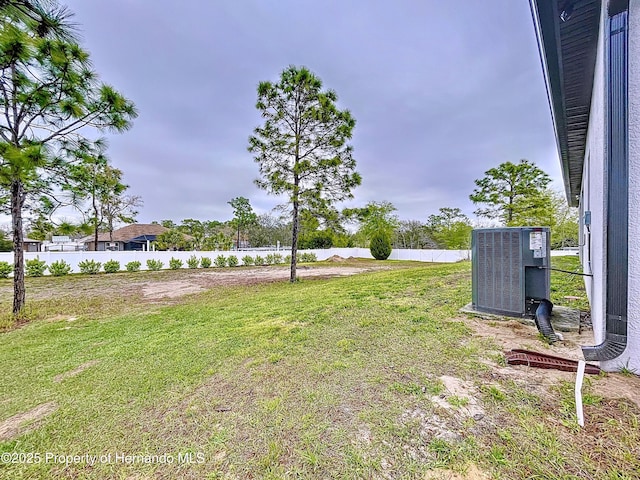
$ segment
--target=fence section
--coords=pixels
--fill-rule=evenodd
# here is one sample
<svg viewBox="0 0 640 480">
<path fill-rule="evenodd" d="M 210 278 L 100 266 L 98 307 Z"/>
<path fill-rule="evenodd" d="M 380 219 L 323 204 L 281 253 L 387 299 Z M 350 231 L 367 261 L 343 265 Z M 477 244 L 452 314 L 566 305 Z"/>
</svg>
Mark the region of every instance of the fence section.
<svg viewBox="0 0 640 480">
<path fill-rule="evenodd" d="M 240 265 L 242 261 L 242 257 L 247 256 L 264 258 L 270 254 L 279 254 L 284 257 L 290 252 L 282 249 L 269 251 L 262 250 L 250 251 L 116 251 L 40 252 L 24 252 L 25 260 L 37 258 L 45 261 L 47 265 L 59 260 L 63 260 L 71 266 L 73 272 L 79 272 L 79 263 L 85 260 L 94 260 L 103 264 L 107 261 L 114 260 L 119 261 L 122 271 L 128 262 L 137 261 L 141 262 L 141 270 L 147 270 L 146 261 L 150 259 L 159 260 L 164 264 L 162 269 L 168 269 L 170 259 L 174 258 L 182 260 L 185 269 L 187 259 L 194 255 L 199 258 L 208 256 L 213 261 L 217 256 L 221 255 L 227 258 L 232 255 L 237 257 Z M 416 261 L 449 263 L 470 259 L 470 250 L 439 250 L 395 249 L 390 256 L 390 260 L 412 260 Z M 328 259 L 333 256 L 361 258 L 373 258 L 368 248 L 331 248 L 328 249 L 300 250 L 299 253 L 309 252 L 314 253 L 319 261 Z M 13 252 L 0 252 L 0 260 L 13 264 Z"/>
<path fill-rule="evenodd" d="M 79 272 L 78 263 L 84 260 L 93 260 L 103 263 L 110 260 L 118 260 L 123 271 L 127 262 L 136 261 L 141 262 L 141 270 L 147 270 L 146 261 L 150 259 L 160 260 L 164 264 L 162 269 L 168 269 L 170 258 L 182 259 L 184 269 L 188 258 L 194 255 L 199 258 L 208 256 L 213 261 L 217 256 L 221 255 L 227 258 L 232 255 L 237 257 L 240 265 L 243 257 L 247 256 L 264 258 L 270 254 L 279 254 L 284 257 L 289 254 L 289 250 L 282 250 L 214 251 L 90 251 L 66 252 L 25 252 L 25 260 L 36 258 L 45 261 L 47 265 L 59 260 L 63 260 L 71 266 L 73 272 Z M 451 263 L 471 259 L 471 250 L 438 250 L 416 249 L 393 249 L 389 260 L 403 260 L 442 263 Z M 333 256 L 360 258 L 373 258 L 368 248 L 332 248 L 328 249 L 300 250 L 298 253 L 313 252 L 319 261 L 328 259 Z M 0 252 L 0 260 L 13 264 L 13 252 Z M 576 255 L 577 252 L 569 250 L 551 251 L 552 256 Z"/>
</svg>

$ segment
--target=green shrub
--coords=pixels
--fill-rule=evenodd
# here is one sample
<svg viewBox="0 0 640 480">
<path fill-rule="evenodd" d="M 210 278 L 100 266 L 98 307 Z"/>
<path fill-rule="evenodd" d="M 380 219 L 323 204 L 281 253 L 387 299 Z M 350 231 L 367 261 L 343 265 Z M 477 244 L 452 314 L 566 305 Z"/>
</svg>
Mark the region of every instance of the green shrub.
<svg viewBox="0 0 640 480">
<path fill-rule="evenodd" d="M 214 264 L 215 262 L 216 267 L 225 267 L 227 263 L 227 261 L 226 257 L 222 255 L 218 255 L 215 259 Z"/>
<path fill-rule="evenodd" d="M 267 254 L 265 258 L 265 262 L 270 265 L 274 264 L 275 263 L 275 259 L 273 254 Z"/>
<path fill-rule="evenodd" d="M 163 266 L 164 265 L 162 261 L 153 259 L 148 259 L 146 262 L 148 270 L 155 271 L 161 270 Z"/>
<path fill-rule="evenodd" d="M 187 265 L 189 269 L 194 269 L 198 268 L 200 262 L 198 258 L 194 255 L 191 255 L 187 261 Z"/>
<path fill-rule="evenodd" d="M 52 276 L 63 276 L 69 274 L 71 271 L 71 266 L 63 260 L 52 262 L 52 263 L 49 267 L 49 271 Z"/>
<path fill-rule="evenodd" d="M 298 258 L 299 263 L 307 263 L 316 262 L 317 260 L 317 256 L 312 252 L 304 252 L 306 253 L 301 253 Z"/>
<path fill-rule="evenodd" d="M 44 275 L 44 273 L 47 269 L 46 262 L 44 261 L 40 261 L 38 256 L 37 258 L 30 260 L 25 261 L 25 265 L 26 275 L 34 277 L 40 277 Z"/>
<path fill-rule="evenodd" d="M 107 273 L 115 273 L 119 271 L 120 269 L 120 262 L 115 260 L 110 260 L 106 262 L 105 261 L 103 268 L 106 274 Z"/>
<path fill-rule="evenodd" d="M 227 258 L 227 262 L 229 267 L 234 267 L 238 265 L 238 259 L 236 256 L 232 255 Z"/>
<path fill-rule="evenodd" d="M 276 254 L 278 253 L 274 254 L 273 255 L 273 263 L 275 264 L 279 264 L 283 263 L 283 256 L 280 254 Z"/>
<path fill-rule="evenodd" d="M 373 257 L 378 260 L 386 260 L 390 256 L 392 249 L 391 241 L 388 235 L 381 233 L 375 233 L 371 239 L 370 247 L 370 251 Z"/>
<path fill-rule="evenodd" d="M 254 263 L 255 261 L 255 265 L 263 265 L 265 264 L 265 260 L 260 256 L 258 254 L 255 258 Z"/>
<path fill-rule="evenodd" d="M 284 257 L 284 263 L 287 264 L 291 264 L 291 259 L 292 259 L 291 255 L 288 255 Z"/>
<path fill-rule="evenodd" d="M 135 272 L 139 271 L 141 266 L 141 262 L 139 261 L 131 261 L 126 264 L 125 267 L 128 272 Z"/>
<path fill-rule="evenodd" d="M 100 270 L 102 263 L 92 260 L 94 259 L 90 259 L 79 262 L 78 264 L 79 270 L 80 268 L 80 273 L 87 274 L 97 274 Z"/>
<path fill-rule="evenodd" d="M 9 274 L 13 271 L 13 265 L 12 265 L 5 261 L 1 261 L 3 262 L 0 262 L 0 278 L 8 278 Z"/>
<path fill-rule="evenodd" d="M 242 260 L 243 265 L 248 266 L 252 265 L 254 262 L 253 257 L 247 255 L 243 257 Z"/>
<path fill-rule="evenodd" d="M 179 269 L 181 268 L 183 264 L 182 260 L 178 259 L 172 257 L 169 262 L 169 265 L 170 269 L 174 270 Z"/>
<path fill-rule="evenodd" d="M 203 268 L 207 268 L 211 267 L 212 263 L 212 262 L 211 258 L 207 257 L 202 257 L 200 263 L 201 267 Z"/>
</svg>

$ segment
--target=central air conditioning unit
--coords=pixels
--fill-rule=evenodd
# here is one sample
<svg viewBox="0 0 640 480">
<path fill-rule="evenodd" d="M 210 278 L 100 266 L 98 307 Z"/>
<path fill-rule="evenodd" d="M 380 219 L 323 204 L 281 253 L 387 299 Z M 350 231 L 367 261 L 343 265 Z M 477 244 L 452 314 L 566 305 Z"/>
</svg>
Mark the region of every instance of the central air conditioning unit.
<svg viewBox="0 0 640 480">
<path fill-rule="evenodd" d="M 546 227 L 514 227 L 508 228 L 477 229 L 472 231 L 472 308 L 478 311 L 517 317 L 534 316 L 541 299 L 550 299 L 550 229 Z"/>
</svg>

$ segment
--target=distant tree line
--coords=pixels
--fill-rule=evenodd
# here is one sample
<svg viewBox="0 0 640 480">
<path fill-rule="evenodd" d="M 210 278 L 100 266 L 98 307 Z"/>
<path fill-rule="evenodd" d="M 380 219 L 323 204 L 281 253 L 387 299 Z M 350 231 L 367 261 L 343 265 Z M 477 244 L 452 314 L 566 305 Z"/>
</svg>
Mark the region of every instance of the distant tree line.
<svg viewBox="0 0 640 480">
<path fill-rule="evenodd" d="M 388 237 L 393 248 L 428 248 L 465 249 L 469 247 L 471 222 L 458 208 L 441 208 L 438 214 L 430 215 L 424 223 L 418 220 L 400 221 L 395 214 L 396 208 L 389 201 L 369 202 L 365 207 L 345 209 L 341 212 L 330 208 L 320 215 L 303 208 L 300 214 L 298 245 L 300 249 L 316 249 L 336 247 L 369 247 L 374 234 L 382 234 Z M 230 250 L 240 248 L 259 248 L 290 247 L 292 223 L 288 213 L 267 213 L 259 215 L 254 213 L 247 198 L 242 214 L 234 210 L 235 216 L 229 220 L 199 220 L 188 218 L 178 222 L 168 219 L 151 222 L 170 229 L 157 237 L 155 244 L 156 250 Z M 244 219 L 240 219 L 237 215 L 244 215 Z"/>
</svg>

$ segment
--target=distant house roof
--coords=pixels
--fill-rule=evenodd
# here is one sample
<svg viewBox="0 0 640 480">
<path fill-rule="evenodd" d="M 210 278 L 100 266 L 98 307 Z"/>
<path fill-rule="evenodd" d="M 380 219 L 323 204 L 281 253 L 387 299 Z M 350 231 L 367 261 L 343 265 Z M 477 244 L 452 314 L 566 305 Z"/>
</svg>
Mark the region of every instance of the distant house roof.
<svg viewBox="0 0 640 480">
<path fill-rule="evenodd" d="M 126 243 L 134 239 L 138 239 L 140 237 L 150 236 L 154 237 L 167 231 L 170 229 L 158 224 L 131 224 L 116 230 L 114 230 L 112 237 L 107 233 L 103 233 L 99 234 L 98 239 L 99 242 L 122 242 Z M 85 243 L 92 242 L 94 241 L 94 236 L 90 235 L 80 240 Z"/>
<path fill-rule="evenodd" d="M 43 243 L 41 242 L 43 241 L 34 239 L 26 238 L 27 237 L 23 238 L 23 243 Z"/>
<path fill-rule="evenodd" d="M 583 167 L 594 77 L 601 7 L 601 0 L 583 0 L 577 1 L 555 0 L 530 0 L 538 38 L 538 42 L 561 163 L 566 193 L 570 205 L 577 206 L 582 182 Z"/>
</svg>

